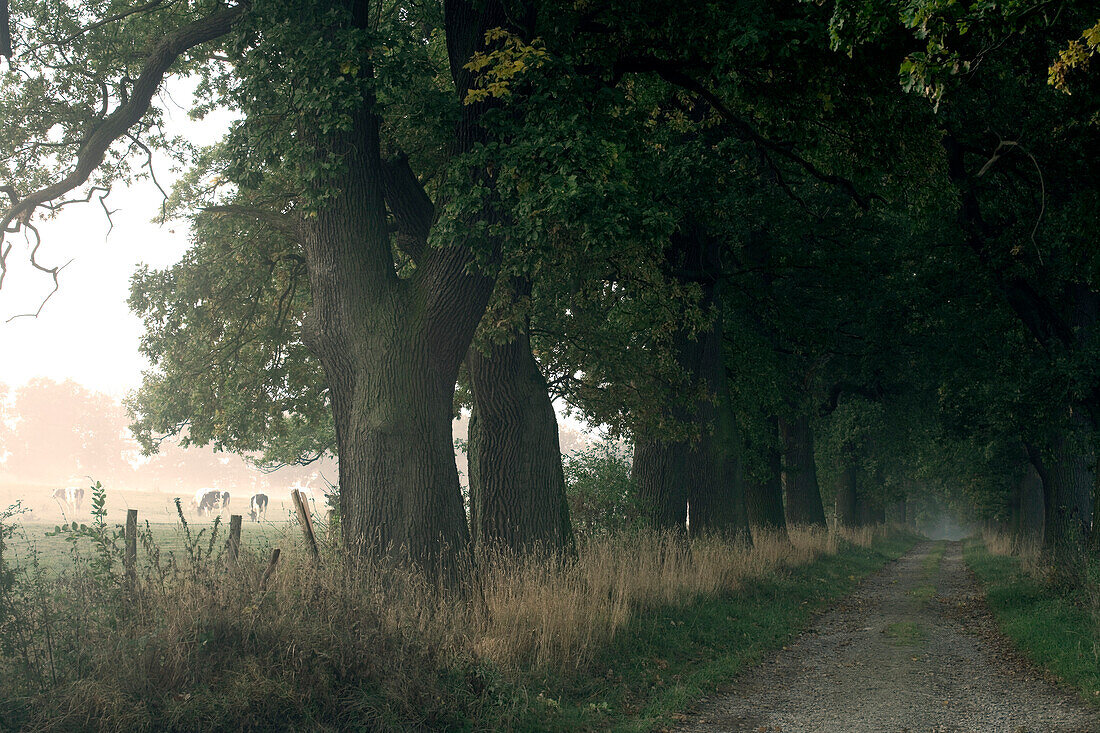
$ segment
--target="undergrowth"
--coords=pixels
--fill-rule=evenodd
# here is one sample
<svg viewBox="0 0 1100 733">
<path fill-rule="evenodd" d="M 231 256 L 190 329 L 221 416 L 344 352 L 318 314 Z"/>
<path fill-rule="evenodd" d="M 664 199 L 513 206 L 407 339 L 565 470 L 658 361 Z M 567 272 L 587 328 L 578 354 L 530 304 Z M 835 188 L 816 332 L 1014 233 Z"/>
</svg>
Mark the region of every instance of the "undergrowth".
<svg viewBox="0 0 1100 733">
<path fill-rule="evenodd" d="M 578 558 L 534 560 L 494 554 L 479 557 L 477 574 L 461 590 L 444 593 L 414 573 L 376 567 L 346 567 L 330 542 L 318 563 L 305 552 L 285 552 L 272 575 L 267 556 L 245 552 L 232 564 L 217 529 L 195 533 L 180 516 L 186 551 L 179 557 L 160 552 L 146 527 L 141 538 L 136 581 L 126 582 L 116 528 L 103 521 L 68 530 L 79 562 L 59 573 L 44 573 L 32 554 L 16 558 L 0 546 L 0 728 L 23 730 L 219 730 L 594 729 L 663 719 L 784 640 L 807 621 L 810 610 L 845 592 L 861 577 L 902 551 L 908 539 L 886 541 L 881 528 L 842 536 L 819 529 L 792 529 L 788 537 L 758 532 L 752 545 L 713 538 L 690 541 L 645 531 L 594 537 L 581 542 Z M 17 530 L 11 512 L 0 517 L 0 541 Z"/>
<path fill-rule="evenodd" d="M 971 539 L 964 545 L 965 559 L 984 587 L 988 604 L 1004 634 L 1030 659 L 1077 689 L 1084 698 L 1093 704 L 1100 705 L 1100 562 L 1087 563 L 1082 584 L 1072 587 L 1050 581 L 1052 576 L 1035 544 L 1021 544 L 1002 534 L 987 532 L 982 539 Z"/>
</svg>

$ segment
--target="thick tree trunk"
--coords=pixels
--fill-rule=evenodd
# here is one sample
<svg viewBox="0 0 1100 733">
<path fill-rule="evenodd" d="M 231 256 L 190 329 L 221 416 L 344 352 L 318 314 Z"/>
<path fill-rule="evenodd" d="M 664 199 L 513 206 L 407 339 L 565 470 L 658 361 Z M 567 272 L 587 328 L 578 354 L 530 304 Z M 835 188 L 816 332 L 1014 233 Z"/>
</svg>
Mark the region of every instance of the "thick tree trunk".
<svg viewBox="0 0 1100 733">
<path fill-rule="evenodd" d="M 343 538 L 349 554 L 408 562 L 453 579 L 465 560 L 469 534 L 459 486 L 451 435 L 452 400 L 459 367 L 492 291 L 493 279 L 478 272 L 471 248 L 461 240 L 439 248 L 409 246 L 418 267 L 409 279 L 399 278 L 395 270 L 385 202 L 410 241 L 423 243 L 432 220 L 432 206 L 413 176 L 392 190 L 380 153 L 380 124 L 369 97 L 351 115 L 347 128 L 321 134 L 306 124 L 299 129 L 302 149 L 310 154 L 303 173 L 313 175 L 339 160 L 339 170 L 325 175 L 326 189 L 331 192 L 301 224 L 301 236 L 311 284 L 312 306 L 302 326 L 304 340 L 324 367 L 332 405 L 339 462 Z M 456 92 L 461 98 L 475 83 L 465 63 L 482 44 L 485 30 L 501 25 L 507 17 L 498 2 L 475 5 L 454 0 L 445 3 L 448 49 Z M 460 154 L 485 137 L 479 123 L 485 104 L 463 106 L 451 151 Z M 366 28 L 370 23 L 368 4 L 349 3 L 351 23 Z M 488 219 L 493 215 L 487 208 L 478 215 Z M 370 76 L 366 63 L 359 73 Z"/>
<path fill-rule="evenodd" d="M 748 516 L 745 500 L 740 450 L 741 442 L 731 404 L 723 352 L 723 333 L 720 315 L 698 342 L 695 374 L 706 388 L 707 397 L 697 405 L 695 420 L 701 431 L 701 438 L 690 445 L 687 460 L 687 497 L 689 508 L 689 527 L 692 534 L 715 533 L 749 536 Z M 712 286 L 712 297 L 718 301 L 718 284 Z"/>
<path fill-rule="evenodd" d="M 478 484 L 471 492 L 471 531 L 477 546 L 502 547 L 519 552 L 537 549 L 554 552 L 573 550 L 573 537 L 568 514 L 556 417 L 548 392 L 547 384 L 532 354 L 527 333 L 521 332 L 510 343 L 490 345 L 488 354 L 481 353 L 475 345 L 467 357 L 478 423 L 478 442 L 471 449 L 471 465 L 477 465 Z"/>
<path fill-rule="evenodd" d="M 854 461 L 849 458 L 845 458 L 838 481 L 836 499 L 836 511 L 837 521 L 840 526 L 851 527 L 858 526 L 860 520 L 857 481 L 858 471 Z"/>
<path fill-rule="evenodd" d="M 1055 446 L 1050 459 L 1046 462 L 1047 486 L 1050 497 L 1045 518 L 1046 526 L 1045 539 L 1048 547 L 1064 547 L 1079 551 L 1083 550 L 1090 537 L 1092 526 L 1094 476 L 1094 458 L 1061 438 Z"/>
<path fill-rule="evenodd" d="M 707 433 L 689 448 L 686 473 L 690 532 L 694 535 L 710 533 L 750 537 L 738 440 L 732 415 L 726 400 L 722 399 L 712 420 L 707 420 L 702 424 L 713 423 L 713 432 Z"/>
<path fill-rule="evenodd" d="M 1030 462 L 1027 466 L 1027 472 L 1018 480 L 1015 492 L 1016 501 L 1014 531 L 1022 538 L 1029 540 L 1041 540 L 1045 523 L 1045 512 L 1042 480 Z"/>
<path fill-rule="evenodd" d="M 793 420 L 780 419 L 780 432 L 783 449 L 783 467 L 781 479 L 786 501 L 786 521 L 792 525 L 825 525 L 825 517 L 817 475 L 814 453 L 813 433 L 808 416 L 801 415 Z"/>
<path fill-rule="evenodd" d="M 768 422 L 773 428 L 772 442 L 764 448 L 767 469 L 763 480 L 745 481 L 745 496 L 750 525 L 769 529 L 786 531 L 786 523 L 783 503 L 782 472 L 782 455 L 774 441 L 778 439 L 778 421 L 774 418 Z"/>
<path fill-rule="evenodd" d="M 1052 554 L 1056 567 L 1062 568 L 1067 576 L 1075 577 L 1080 570 L 1085 548 L 1090 540 L 1092 520 L 1092 495 L 1095 479 L 1094 458 L 1063 437 L 1059 437 L 1048 455 L 1043 455 L 1033 446 L 1027 446 L 1029 460 L 1041 479 L 1043 490 L 1044 525 L 1043 546 Z"/>
<path fill-rule="evenodd" d="M 684 230 L 674 234 L 668 256 L 670 269 L 679 272 L 682 280 L 696 283 L 702 290 L 701 308 L 714 314 L 714 320 L 705 332 L 679 334 L 674 345 L 677 360 L 693 387 L 703 387 L 705 396 L 677 409 L 675 418 L 696 427 L 697 436 L 693 440 L 669 443 L 654 436 L 636 435 L 632 478 L 639 501 L 654 526 L 660 528 L 685 529 L 685 514 L 690 514 L 691 533 L 712 532 L 748 536 L 748 519 L 741 473 L 740 442 L 731 406 L 724 359 L 721 317 L 719 243 L 708 238 L 704 232 L 685 223 Z"/>
<path fill-rule="evenodd" d="M 906 524 L 906 499 L 898 499 L 891 503 L 889 510 L 886 514 L 886 518 L 892 522 L 902 525 Z"/>
<path fill-rule="evenodd" d="M 635 439 L 631 472 L 631 481 L 642 513 L 652 527 L 662 530 L 684 531 L 686 527 L 687 497 L 686 485 L 684 480 L 688 451 L 686 442 L 669 443 L 657 440 Z"/>
</svg>

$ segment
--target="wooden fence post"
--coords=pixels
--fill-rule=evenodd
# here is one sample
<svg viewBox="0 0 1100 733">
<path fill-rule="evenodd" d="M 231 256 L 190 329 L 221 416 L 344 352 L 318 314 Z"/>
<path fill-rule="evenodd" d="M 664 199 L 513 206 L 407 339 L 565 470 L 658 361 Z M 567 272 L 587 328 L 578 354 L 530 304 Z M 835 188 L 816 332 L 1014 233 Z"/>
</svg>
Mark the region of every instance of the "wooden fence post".
<svg viewBox="0 0 1100 733">
<path fill-rule="evenodd" d="M 126 577 L 129 586 L 132 590 L 136 581 L 136 563 L 137 519 L 138 511 L 135 509 L 128 509 L 124 533 L 124 539 L 125 543 L 123 561 Z"/>
<path fill-rule="evenodd" d="M 276 568 L 281 552 L 280 548 L 274 548 L 267 567 L 260 581 L 259 590 L 265 591 L 269 580 Z"/>
<path fill-rule="evenodd" d="M 304 495 L 300 490 L 294 489 L 291 494 L 294 505 L 304 533 L 306 537 L 307 544 L 315 559 L 319 559 L 319 550 L 307 502 Z"/>
<path fill-rule="evenodd" d="M 235 564 L 238 562 L 242 525 L 242 515 L 234 514 L 230 516 L 230 525 L 228 543 L 228 553 L 230 563 Z"/>
</svg>

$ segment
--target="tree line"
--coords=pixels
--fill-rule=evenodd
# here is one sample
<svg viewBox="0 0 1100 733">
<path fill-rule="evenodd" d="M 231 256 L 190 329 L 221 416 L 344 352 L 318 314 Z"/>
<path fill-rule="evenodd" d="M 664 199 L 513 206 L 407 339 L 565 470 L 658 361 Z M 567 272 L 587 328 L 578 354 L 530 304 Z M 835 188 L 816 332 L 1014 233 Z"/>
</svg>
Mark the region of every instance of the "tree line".
<svg viewBox="0 0 1100 733">
<path fill-rule="evenodd" d="M 143 456 L 141 447 L 129 432 L 130 417 L 124 405 L 108 395 L 92 391 L 72 382 L 57 382 L 47 379 L 34 379 L 12 390 L 0 384 L 0 487 L 9 486 L 28 502 L 36 503 L 48 498 L 53 489 L 69 486 L 85 487 L 97 479 L 110 489 L 121 488 L 168 492 L 187 497 L 201 487 L 287 491 L 292 485 L 323 485 L 321 475 L 335 478 L 335 466 L 329 462 L 287 468 L 274 473 L 265 473 L 249 462 L 250 457 L 218 455 L 213 450 L 182 446 L 185 436 L 164 440 L 155 455 Z M 37 496 L 27 491 L 30 486 L 40 487 Z"/>
<path fill-rule="evenodd" d="M 1096 9 L 1084 2 L 972 4 L 881 0 L 716 4 L 461 0 L 407 3 L 318 0 L 80 5 L 26 0 L 11 3 L 12 53 L 2 95 L 5 257 L 17 232 L 35 238 L 33 219 L 63 201 L 151 171 L 151 149 L 177 156 L 187 170 L 166 200 L 166 214 L 191 217 L 194 245 L 179 265 L 135 274 L 129 303 L 147 324 L 142 348 L 156 367 L 130 401 L 135 429 L 147 449 L 185 425 L 190 440 L 287 464 L 337 454 L 345 549 L 448 571 L 461 566 L 470 546 L 568 552 L 574 547 L 553 400 L 633 445 L 630 488 L 647 524 L 672 531 L 750 536 L 752 526 L 867 522 L 905 515 L 907 503 L 934 493 L 977 515 L 1038 534 L 1062 557 L 1078 557 L 1091 542 L 1100 386 L 1096 354 L 1100 112 L 1090 60 L 1097 46 Z M 224 107 L 238 114 L 221 142 L 201 150 L 163 133 L 154 94 L 175 74 L 197 79 L 196 116 Z M 458 410 L 470 411 L 468 510 L 461 493 L 449 427 Z"/>
</svg>

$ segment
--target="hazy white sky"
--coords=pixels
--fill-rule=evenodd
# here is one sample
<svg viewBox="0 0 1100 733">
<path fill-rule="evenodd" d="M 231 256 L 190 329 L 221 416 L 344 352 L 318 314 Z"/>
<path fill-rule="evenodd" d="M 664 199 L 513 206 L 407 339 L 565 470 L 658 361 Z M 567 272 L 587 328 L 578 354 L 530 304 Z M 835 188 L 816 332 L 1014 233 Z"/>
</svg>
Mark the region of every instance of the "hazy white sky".
<svg viewBox="0 0 1100 733">
<path fill-rule="evenodd" d="M 45 306 L 38 318 L 20 318 L 7 322 L 14 314 L 34 312 L 52 287 L 51 277 L 32 269 L 27 259 L 28 249 L 22 234 L 8 235 L 15 246 L 8 260 L 9 272 L 0 295 L 0 382 L 14 387 L 38 376 L 59 380 L 71 379 L 93 389 L 121 396 L 139 385 L 141 372 L 147 366 L 138 353 L 142 322 L 127 309 L 129 279 L 140 262 L 159 268 L 175 263 L 187 248 L 189 232 L 186 222 L 150 223 L 159 211 L 161 195 L 150 181 L 142 181 L 127 189 L 117 187 L 107 199 L 114 225 L 112 230 L 98 202 L 71 205 L 55 221 L 37 220 L 43 241 L 37 260 L 48 267 L 72 261 L 59 275 L 60 289 Z M 203 144 L 215 141 L 226 129 L 228 118 L 200 123 L 191 122 L 179 107 L 163 101 L 170 130 Z M 157 169 L 158 180 L 168 189 L 172 179 L 166 163 Z M 174 93 L 175 99 L 189 99 L 187 92 Z"/>
</svg>

